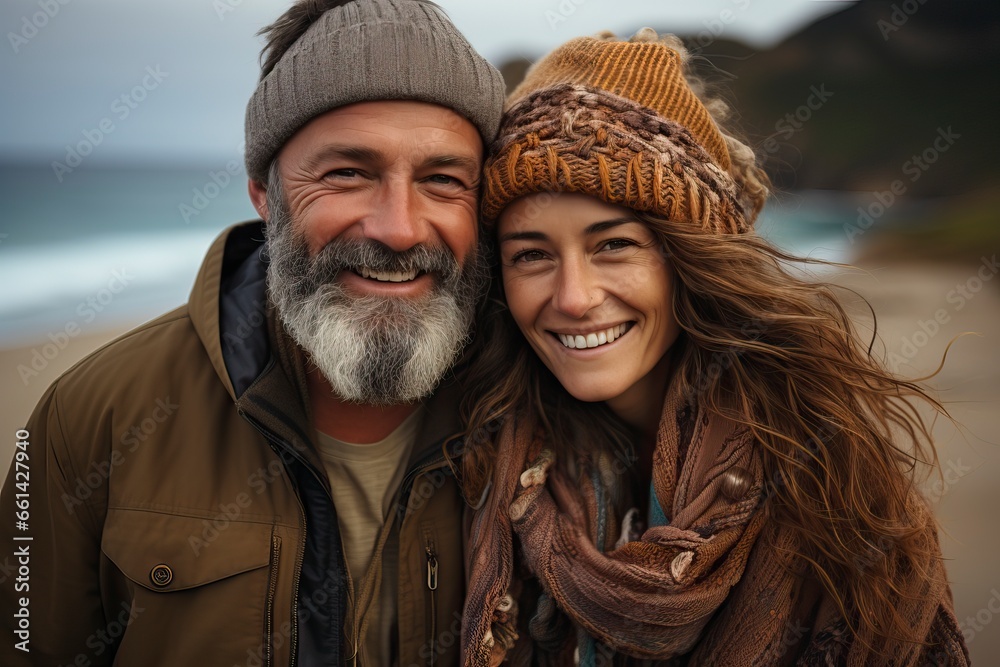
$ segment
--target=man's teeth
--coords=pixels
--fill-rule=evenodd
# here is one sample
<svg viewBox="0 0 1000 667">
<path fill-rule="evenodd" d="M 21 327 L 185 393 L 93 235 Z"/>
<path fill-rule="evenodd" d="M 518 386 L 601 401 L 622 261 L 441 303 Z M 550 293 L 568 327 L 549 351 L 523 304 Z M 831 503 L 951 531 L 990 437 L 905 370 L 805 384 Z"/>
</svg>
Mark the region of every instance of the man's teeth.
<svg viewBox="0 0 1000 667">
<path fill-rule="evenodd" d="M 379 281 L 388 282 L 404 282 L 412 280 L 416 278 L 419 273 L 415 270 L 404 272 L 398 272 L 378 271 L 372 270 L 366 267 L 362 267 L 356 271 L 363 277 Z"/>
<path fill-rule="evenodd" d="M 628 323 L 625 323 L 600 331 L 582 335 L 557 334 L 559 339 L 564 346 L 573 349 L 592 348 L 612 342 L 622 335 L 629 327 Z"/>
</svg>

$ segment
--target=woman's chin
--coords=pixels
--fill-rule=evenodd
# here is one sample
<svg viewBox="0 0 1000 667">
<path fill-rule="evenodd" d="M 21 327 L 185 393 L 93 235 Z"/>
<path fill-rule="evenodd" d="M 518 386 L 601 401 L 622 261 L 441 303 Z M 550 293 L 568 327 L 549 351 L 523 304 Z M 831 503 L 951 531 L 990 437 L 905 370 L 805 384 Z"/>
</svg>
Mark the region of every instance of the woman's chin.
<svg viewBox="0 0 1000 667">
<path fill-rule="evenodd" d="M 580 401 L 590 403 L 610 401 L 618 397 L 624 392 L 620 388 L 616 387 L 601 386 L 600 382 L 596 380 L 590 380 L 583 378 L 564 379 L 557 377 L 562 385 L 571 396 Z"/>
</svg>

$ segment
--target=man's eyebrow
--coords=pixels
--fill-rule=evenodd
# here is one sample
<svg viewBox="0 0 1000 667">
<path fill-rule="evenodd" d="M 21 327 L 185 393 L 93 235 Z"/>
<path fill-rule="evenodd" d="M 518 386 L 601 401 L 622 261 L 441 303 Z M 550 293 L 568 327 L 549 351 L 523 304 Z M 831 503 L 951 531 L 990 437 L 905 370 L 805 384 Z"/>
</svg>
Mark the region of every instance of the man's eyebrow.
<svg viewBox="0 0 1000 667">
<path fill-rule="evenodd" d="M 307 170 L 314 171 L 330 160 L 339 158 L 368 163 L 378 162 L 384 159 L 383 154 L 379 151 L 370 148 L 358 146 L 348 146 L 333 144 L 328 144 L 304 158 L 303 165 Z"/>
<path fill-rule="evenodd" d="M 303 165 L 307 170 L 314 171 L 320 168 L 328 161 L 336 159 L 345 159 L 369 164 L 382 162 L 386 159 L 382 151 L 362 146 L 356 146 L 329 144 L 304 158 Z M 432 156 L 423 162 L 424 168 L 431 168 L 449 166 L 456 166 L 467 171 L 473 175 L 478 175 L 481 165 L 480 161 L 470 156 L 445 154 Z"/>
<path fill-rule="evenodd" d="M 478 175 L 481 167 L 480 161 L 472 157 L 460 155 L 437 155 L 430 158 L 423 163 L 425 167 L 433 168 L 438 167 L 455 166 L 469 171 L 470 173 Z"/>
<path fill-rule="evenodd" d="M 584 234 L 588 235 L 598 233 L 625 224 L 633 223 L 642 224 L 633 217 L 627 215 L 622 217 L 593 223 L 585 227 Z M 510 232 L 501 235 L 498 239 L 500 243 L 513 240 L 547 240 L 548 236 L 544 232 L 536 231 L 524 231 L 520 232 Z"/>
</svg>

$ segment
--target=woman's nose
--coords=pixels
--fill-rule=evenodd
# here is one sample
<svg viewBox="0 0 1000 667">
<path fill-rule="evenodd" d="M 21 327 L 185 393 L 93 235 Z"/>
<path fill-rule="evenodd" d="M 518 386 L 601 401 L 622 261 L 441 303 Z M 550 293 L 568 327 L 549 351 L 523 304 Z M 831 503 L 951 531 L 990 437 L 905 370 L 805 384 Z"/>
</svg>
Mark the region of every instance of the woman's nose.
<svg viewBox="0 0 1000 667">
<path fill-rule="evenodd" d="M 564 262 L 559 268 L 556 287 L 552 300 L 553 307 L 560 312 L 570 317 L 578 319 L 583 317 L 592 308 L 599 304 L 601 300 L 600 294 L 601 290 L 590 266 L 584 260 L 573 260 Z"/>
</svg>

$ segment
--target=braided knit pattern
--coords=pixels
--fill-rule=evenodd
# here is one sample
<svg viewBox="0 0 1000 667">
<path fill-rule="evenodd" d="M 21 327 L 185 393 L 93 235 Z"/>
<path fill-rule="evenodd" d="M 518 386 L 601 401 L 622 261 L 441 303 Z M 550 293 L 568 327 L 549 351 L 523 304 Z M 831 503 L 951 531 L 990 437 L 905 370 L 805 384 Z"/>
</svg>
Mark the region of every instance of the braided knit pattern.
<svg viewBox="0 0 1000 667">
<path fill-rule="evenodd" d="M 591 195 L 613 204 L 683 222 L 710 233 L 733 234 L 746 232 L 752 227 L 738 199 L 738 187 L 730 174 L 719 166 L 685 127 L 635 102 L 606 91 L 576 84 L 562 84 L 538 90 L 522 99 L 505 113 L 496 142 L 484 167 L 482 217 L 489 225 L 511 201 L 525 195 L 543 192 L 573 192 Z"/>
<path fill-rule="evenodd" d="M 573 39 L 559 47 L 532 66 L 524 80 L 507 98 L 507 109 L 531 92 L 564 83 L 587 86 L 606 91 L 636 102 L 654 111 L 657 115 L 676 122 L 690 131 L 700 145 L 704 146 L 715 162 L 723 169 L 730 168 L 730 156 L 724 139 L 709 112 L 685 80 L 682 58 L 678 52 L 659 39 L 655 31 L 647 28 L 626 41 L 619 40 L 611 33 Z"/>
</svg>

